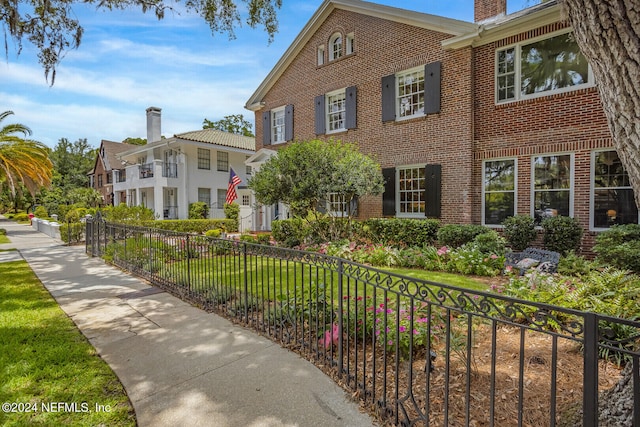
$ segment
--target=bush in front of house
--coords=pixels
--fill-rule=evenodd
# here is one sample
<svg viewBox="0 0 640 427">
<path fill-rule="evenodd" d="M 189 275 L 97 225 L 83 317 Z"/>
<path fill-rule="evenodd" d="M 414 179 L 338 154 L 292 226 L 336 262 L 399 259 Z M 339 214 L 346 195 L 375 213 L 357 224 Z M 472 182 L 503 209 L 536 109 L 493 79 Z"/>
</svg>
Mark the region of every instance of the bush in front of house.
<svg viewBox="0 0 640 427">
<path fill-rule="evenodd" d="M 286 247 L 294 247 L 303 243 L 305 239 L 305 234 L 303 220 L 299 218 L 291 218 L 293 219 L 279 220 L 274 220 L 272 223 L 272 236 L 275 241 Z"/>
<path fill-rule="evenodd" d="M 472 224 L 447 224 L 439 228 L 437 232 L 437 240 L 439 245 L 446 246 L 450 248 L 457 248 L 467 243 L 471 242 L 480 234 L 489 232 L 491 229 L 485 226 Z"/>
<path fill-rule="evenodd" d="M 188 214 L 189 219 L 204 219 L 208 218 L 209 210 L 208 205 L 204 202 L 199 201 L 190 204 Z"/>
<path fill-rule="evenodd" d="M 237 231 L 237 221 L 226 219 L 192 219 L 188 220 L 163 220 L 145 221 L 140 224 L 146 227 L 155 228 L 165 230 L 184 233 L 192 233 L 203 234 L 207 232 L 207 230 L 218 229 L 228 232 L 233 232 Z"/>
<path fill-rule="evenodd" d="M 558 252 L 563 255 L 567 254 L 570 251 L 579 251 L 583 230 L 577 219 L 565 216 L 557 216 L 544 219 L 541 224 L 544 231 L 544 235 L 543 240 L 545 248 L 549 250 Z"/>
<path fill-rule="evenodd" d="M 515 251 L 520 252 L 527 248 L 536 239 L 537 235 L 534 219 L 530 216 L 522 215 L 517 215 L 506 218 L 503 222 L 503 234 L 509 246 Z"/>
<path fill-rule="evenodd" d="M 48 213 L 46 208 L 44 206 L 40 205 L 34 211 L 34 213 L 35 217 L 40 218 L 46 218 L 48 217 Z"/>
<path fill-rule="evenodd" d="M 621 269 L 629 270 L 640 274 L 640 225 L 636 224 L 628 224 L 626 225 L 615 225 L 608 230 L 601 233 L 596 237 L 596 244 L 593 249 L 596 252 L 598 260 L 609 264 Z"/>
<path fill-rule="evenodd" d="M 22 212 L 20 213 L 16 213 L 12 218 L 14 221 L 19 222 L 29 222 L 30 220 L 29 215 L 26 213 Z"/>
<path fill-rule="evenodd" d="M 383 244 L 389 244 L 395 246 L 422 246 L 431 245 L 435 243 L 440 225 L 440 221 L 433 219 L 414 219 L 392 218 L 375 218 L 360 222 L 361 225 L 356 233 L 362 238 Z"/>
</svg>

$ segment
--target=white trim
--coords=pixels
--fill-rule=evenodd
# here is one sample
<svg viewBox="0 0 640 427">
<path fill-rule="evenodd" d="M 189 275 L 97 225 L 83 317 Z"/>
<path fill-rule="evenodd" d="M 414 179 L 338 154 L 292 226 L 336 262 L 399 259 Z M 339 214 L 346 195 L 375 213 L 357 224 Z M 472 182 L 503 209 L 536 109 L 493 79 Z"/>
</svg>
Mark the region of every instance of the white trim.
<svg viewBox="0 0 640 427">
<path fill-rule="evenodd" d="M 426 218 L 426 200 L 423 200 L 425 207 L 424 205 L 425 212 L 411 212 L 407 213 L 400 210 L 401 203 L 400 198 L 400 171 L 403 170 L 421 169 L 424 173 L 425 171 L 426 164 L 418 163 L 420 164 L 403 165 L 395 167 L 395 175 L 396 197 L 395 203 L 396 211 L 396 218 Z M 422 188 L 422 198 L 424 196 L 426 189 Z M 426 175 L 424 178 L 425 187 L 426 185 Z"/>
<path fill-rule="evenodd" d="M 285 106 L 280 106 L 282 107 L 275 108 L 271 110 L 269 119 L 270 121 L 271 143 L 272 145 L 281 144 L 286 142 L 285 135 L 286 131 L 285 108 Z M 276 140 L 274 130 L 275 132 L 276 127 L 273 123 L 277 113 L 282 113 L 282 130 L 281 135 L 282 139 Z"/>
<path fill-rule="evenodd" d="M 481 185 L 482 189 L 481 194 L 481 224 L 488 227 L 497 228 L 503 228 L 502 224 L 486 224 L 485 211 L 485 179 L 485 163 L 490 162 L 513 160 L 514 164 L 514 187 L 512 191 L 514 195 L 514 200 L 513 207 L 514 215 L 517 215 L 518 209 L 518 157 L 500 157 L 496 158 L 486 159 L 482 161 L 482 170 Z M 502 191 L 506 193 L 511 191 Z"/>
<path fill-rule="evenodd" d="M 425 87 L 425 66 L 423 65 L 400 71 L 395 74 L 395 81 L 394 85 L 395 93 L 395 100 L 394 98 L 395 105 L 396 121 L 400 121 L 412 119 L 420 117 L 424 117 L 426 115 L 424 111 L 425 105 L 426 90 Z M 423 98 L 422 101 L 422 109 L 417 112 L 412 113 L 411 115 L 401 116 L 400 112 L 400 108 L 401 98 L 399 94 L 399 77 L 414 73 L 421 73 L 422 73 L 423 84 L 422 93 Z M 418 94 L 421 92 L 415 92 Z"/>
<path fill-rule="evenodd" d="M 328 58 L 329 62 L 334 61 L 341 58 L 345 55 L 345 47 L 344 38 L 340 32 L 335 32 L 330 36 L 328 44 Z M 340 49 L 336 49 L 337 46 Z M 339 41 L 339 47 L 338 44 L 338 39 Z"/>
<path fill-rule="evenodd" d="M 347 131 L 346 126 L 346 87 L 341 89 L 332 91 L 325 94 L 325 129 L 326 127 L 325 133 L 330 134 L 339 133 Z M 328 111 L 331 106 L 329 101 L 329 97 L 335 96 L 339 95 L 343 95 L 342 105 L 343 106 L 342 113 L 342 127 L 330 130 L 330 114 L 334 112 Z"/>
</svg>

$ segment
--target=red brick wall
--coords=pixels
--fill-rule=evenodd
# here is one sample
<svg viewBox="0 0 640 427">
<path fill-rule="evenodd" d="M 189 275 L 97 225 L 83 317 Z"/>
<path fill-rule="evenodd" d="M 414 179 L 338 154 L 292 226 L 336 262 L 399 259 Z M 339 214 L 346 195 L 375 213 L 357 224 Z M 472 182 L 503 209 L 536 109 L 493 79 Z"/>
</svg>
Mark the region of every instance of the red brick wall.
<svg viewBox="0 0 640 427">
<path fill-rule="evenodd" d="M 375 158 L 383 168 L 404 165 L 438 163 L 442 165 L 442 218 L 445 223 L 469 223 L 472 219 L 472 175 L 473 155 L 472 130 L 471 49 L 448 52 L 443 51 L 440 42 L 449 35 L 336 9 L 328 18 L 264 98 L 265 105 L 263 110 L 256 112 L 256 138 L 258 149 L 262 148 L 262 112 L 289 104 L 294 104 L 294 137 L 297 141 L 314 139 L 314 97 L 334 90 L 357 85 L 357 128 L 341 133 L 325 136 L 358 144 L 362 152 Z M 406 121 L 381 123 L 381 77 L 435 61 L 442 61 L 442 84 L 441 113 Z M 355 53 L 317 67 L 317 47 L 323 44 L 328 52 L 328 40 L 337 30 L 343 34 L 354 33 Z M 370 197 L 360 201 L 360 217 L 378 217 L 382 215 L 381 197 Z"/>
<path fill-rule="evenodd" d="M 481 21 L 498 15 L 506 13 L 506 0 L 475 0 L 474 9 L 474 16 L 475 22 Z"/>
<path fill-rule="evenodd" d="M 590 170 L 591 152 L 597 148 L 610 148 L 613 144 L 596 87 L 520 101 L 499 104 L 495 103 L 495 53 L 497 48 L 562 28 L 562 24 L 557 24 L 474 49 L 475 99 L 474 138 L 475 142 L 474 173 L 474 222 L 481 222 L 482 160 L 503 157 L 517 157 L 518 177 L 518 194 L 517 209 L 519 214 L 529 215 L 531 211 L 531 158 L 535 154 L 574 153 L 574 215 L 585 229 L 589 228 Z M 585 237 L 586 249 L 592 245 L 593 237 Z"/>
<path fill-rule="evenodd" d="M 110 204 L 111 200 L 110 194 L 112 190 L 112 183 L 107 183 L 107 176 L 110 172 L 105 171 L 103 162 L 98 158 L 95 169 L 94 182 L 93 181 L 94 188 L 103 196 L 104 204 Z M 99 186 L 99 176 L 102 176 L 102 186 Z"/>
</svg>

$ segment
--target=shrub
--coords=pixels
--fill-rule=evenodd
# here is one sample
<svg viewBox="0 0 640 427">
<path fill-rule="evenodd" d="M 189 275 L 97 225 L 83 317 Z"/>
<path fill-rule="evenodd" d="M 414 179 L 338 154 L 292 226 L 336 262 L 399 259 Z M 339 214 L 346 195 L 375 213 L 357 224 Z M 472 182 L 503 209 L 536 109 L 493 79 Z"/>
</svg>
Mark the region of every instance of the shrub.
<svg viewBox="0 0 640 427">
<path fill-rule="evenodd" d="M 7 235 L 7 233 L 6 229 L 2 228 L 0 228 L 0 235 Z"/>
<path fill-rule="evenodd" d="M 48 216 L 47 209 L 43 206 L 39 205 L 34 211 L 34 215 L 39 218 L 47 218 Z"/>
<path fill-rule="evenodd" d="M 151 221 L 156 219 L 153 210 L 150 209 L 143 206 L 127 206 L 124 202 L 117 206 L 110 206 L 103 208 L 101 212 L 103 213 L 104 217 L 107 221 L 114 222 L 139 223 L 146 221 Z"/>
<path fill-rule="evenodd" d="M 297 218 L 292 219 L 282 220 L 274 220 L 272 223 L 272 235 L 275 241 L 286 247 L 294 247 L 300 245 L 304 240 L 304 233 L 303 220 Z"/>
<path fill-rule="evenodd" d="M 555 217 L 546 218 L 542 221 L 542 225 L 544 232 L 544 244 L 547 249 L 558 252 L 563 255 L 572 250 L 578 250 L 580 246 L 583 231 L 577 219 L 564 216 L 557 216 Z"/>
<path fill-rule="evenodd" d="M 62 241 L 66 243 L 70 243 L 77 242 L 84 240 L 85 227 L 85 223 L 75 222 L 68 223 L 61 223 L 60 228 L 60 236 Z"/>
<path fill-rule="evenodd" d="M 498 234 L 495 230 L 490 230 L 489 232 L 483 233 L 476 236 L 473 241 L 473 245 L 481 252 L 485 254 L 493 254 L 501 256 L 504 255 L 506 250 L 505 245 L 505 239 Z"/>
<path fill-rule="evenodd" d="M 220 229 L 231 232 L 237 231 L 237 222 L 227 219 L 194 219 L 192 220 L 169 220 L 147 221 L 140 222 L 140 225 L 148 227 L 184 233 L 195 233 L 202 234 L 211 229 Z"/>
<path fill-rule="evenodd" d="M 222 230 L 220 229 L 211 229 L 204 232 L 205 236 L 210 237 L 217 238 L 221 236 L 222 232 Z"/>
<path fill-rule="evenodd" d="M 12 219 L 17 222 L 29 222 L 30 219 L 27 213 L 25 213 L 21 212 L 14 215 Z"/>
<path fill-rule="evenodd" d="M 358 236 L 364 239 L 371 240 L 381 244 L 399 246 L 416 246 L 421 247 L 426 245 L 430 245 L 435 243 L 440 225 L 439 220 L 431 219 L 408 219 L 396 218 L 382 219 L 379 218 L 375 219 L 369 219 L 362 222 L 358 232 Z"/>
<path fill-rule="evenodd" d="M 596 244 L 593 249 L 597 254 L 597 259 L 621 269 L 629 270 L 640 274 L 640 225 L 636 224 L 629 224 L 627 225 L 615 225 L 608 230 L 601 233 L 596 237 Z"/>
<path fill-rule="evenodd" d="M 189 219 L 204 219 L 208 218 L 209 209 L 208 205 L 204 202 L 199 201 L 189 204 L 189 210 L 188 215 Z"/>
<path fill-rule="evenodd" d="M 557 273 L 568 276 L 583 276 L 588 274 L 592 271 L 596 269 L 597 265 L 583 257 L 578 255 L 573 251 L 569 251 L 566 255 L 561 257 L 558 264 Z"/>
<path fill-rule="evenodd" d="M 505 219 L 502 224 L 504 225 L 503 234 L 509 245 L 514 251 L 522 251 L 527 248 L 536 237 L 537 235 L 534 219 L 532 217 L 523 215 L 516 215 Z"/>
<path fill-rule="evenodd" d="M 475 237 L 480 234 L 489 232 L 491 229 L 485 226 L 470 224 L 458 225 L 452 224 L 441 226 L 437 232 L 437 239 L 440 245 L 456 248 L 473 241 Z"/>
<path fill-rule="evenodd" d="M 259 244 L 268 245 L 271 243 L 271 235 L 267 233 L 261 233 L 256 236 L 256 239 Z"/>
</svg>

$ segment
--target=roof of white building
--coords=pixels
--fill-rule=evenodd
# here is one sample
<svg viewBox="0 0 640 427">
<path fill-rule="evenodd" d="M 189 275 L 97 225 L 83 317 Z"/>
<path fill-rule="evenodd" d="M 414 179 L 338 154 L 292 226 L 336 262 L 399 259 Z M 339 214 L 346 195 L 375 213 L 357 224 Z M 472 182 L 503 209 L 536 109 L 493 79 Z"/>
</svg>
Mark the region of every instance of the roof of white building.
<svg viewBox="0 0 640 427">
<path fill-rule="evenodd" d="M 235 134 L 213 129 L 202 129 L 204 130 L 186 132 L 175 135 L 175 138 L 191 141 L 211 144 L 255 151 L 256 146 L 255 137 L 248 137 L 241 135 Z"/>
</svg>

